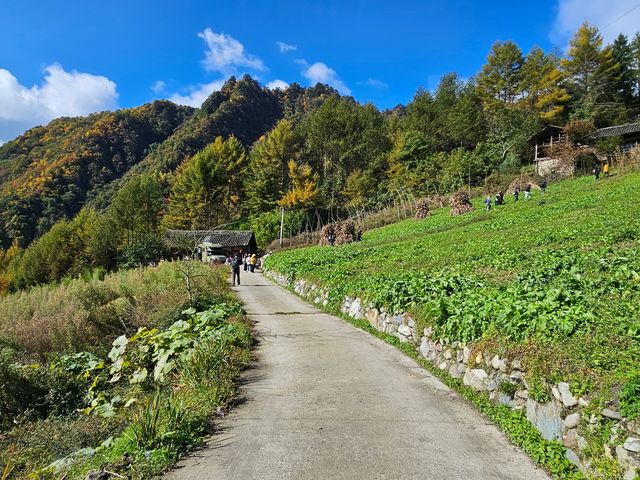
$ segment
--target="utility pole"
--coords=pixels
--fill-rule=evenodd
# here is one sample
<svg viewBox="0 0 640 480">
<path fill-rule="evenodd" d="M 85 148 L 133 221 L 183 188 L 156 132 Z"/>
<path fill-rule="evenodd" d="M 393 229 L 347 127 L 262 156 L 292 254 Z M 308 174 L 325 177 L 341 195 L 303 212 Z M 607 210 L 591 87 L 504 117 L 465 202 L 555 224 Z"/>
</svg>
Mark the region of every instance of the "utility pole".
<svg viewBox="0 0 640 480">
<path fill-rule="evenodd" d="M 283 241 L 283 236 L 284 216 L 284 207 L 281 207 L 281 216 L 280 235 L 279 244 L 282 249 Z"/>
</svg>

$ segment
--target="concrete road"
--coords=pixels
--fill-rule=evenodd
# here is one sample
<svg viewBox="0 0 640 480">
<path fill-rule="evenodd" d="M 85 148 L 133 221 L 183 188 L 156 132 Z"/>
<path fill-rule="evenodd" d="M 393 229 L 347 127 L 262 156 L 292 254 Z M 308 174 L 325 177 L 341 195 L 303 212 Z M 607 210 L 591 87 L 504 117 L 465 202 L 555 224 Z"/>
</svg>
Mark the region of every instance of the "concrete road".
<svg viewBox="0 0 640 480">
<path fill-rule="evenodd" d="M 500 431 L 438 380 L 396 349 L 336 317 L 323 313 L 260 275 L 243 272 L 241 287 L 235 287 L 256 327 L 259 342 L 256 364 L 245 373 L 242 391 L 244 402 L 218 423 L 223 430 L 212 438 L 204 449 L 195 452 L 165 477 L 171 479 L 277 480 L 338 479 L 398 479 L 459 480 L 504 479 L 540 480 L 549 478 L 543 471 L 535 467 L 527 456 L 509 443 Z"/>
</svg>

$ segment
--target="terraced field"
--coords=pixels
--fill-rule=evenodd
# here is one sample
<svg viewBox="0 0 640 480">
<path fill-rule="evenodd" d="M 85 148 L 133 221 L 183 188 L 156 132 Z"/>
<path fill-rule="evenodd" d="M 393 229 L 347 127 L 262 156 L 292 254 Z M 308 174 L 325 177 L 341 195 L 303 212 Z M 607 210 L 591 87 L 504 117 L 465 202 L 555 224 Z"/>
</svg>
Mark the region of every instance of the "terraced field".
<svg viewBox="0 0 640 480">
<path fill-rule="evenodd" d="M 426 220 L 409 220 L 364 233 L 363 242 L 336 247 L 312 247 L 276 253 L 268 258 L 266 267 L 296 278 L 309 279 L 331 289 L 329 308 L 337 309 L 345 295 L 358 296 L 378 306 L 412 313 L 421 327 L 432 326 L 438 338 L 484 345 L 503 355 L 523 358 L 529 373 L 530 397 L 540 401 L 550 398 L 550 384 L 570 380 L 574 390 L 598 406 L 614 404 L 628 419 L 640 415 L 640 194 L 640 174 L 635 173 L 594 181 L 591 176 L 551 184 L 545 195 L 536 191 L 530 200 L 507 198 L 507 204 L 485 212 L 481 199 L 476 200 L 474 212 L 451 218 L 448 207 L 436 211 Z"/>
</svg>

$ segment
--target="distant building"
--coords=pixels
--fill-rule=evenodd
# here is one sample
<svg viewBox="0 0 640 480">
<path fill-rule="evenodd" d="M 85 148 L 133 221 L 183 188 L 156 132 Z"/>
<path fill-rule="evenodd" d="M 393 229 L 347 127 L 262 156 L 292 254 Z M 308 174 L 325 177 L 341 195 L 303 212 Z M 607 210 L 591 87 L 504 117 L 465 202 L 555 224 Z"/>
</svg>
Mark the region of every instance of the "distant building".
<svg viewBox="0 0 640 480">
<path fill-rule="evenodd" d="M 564 132 L 564 127 L 553 125 L 548 125 L 533 137 L 535 151 L 534 158 L 535 172 L 539 175 L 545 177 L 557 175 L 562 176 L 572 175 L 574 171 L 574 165 L 567 165 L 559 159 L 553 157 L 553 146 L 566 142 L 566 136 Z"/>
<path fill-rule="evenodd" d="M 173 245 L 178 249 L 182 246 L 182 250 L 193 251 L 196 257 L 204 262 L 217 261 L 224 260 L 225 257 L 236 253 L 257 253 L 257 245 L 254 233 L 251 231 L 235 230 L 168 230 L 167 235 Z"/>
<path fill-rule="evenodd" d="M 536 173 L 544 177 L 557 175 L 562 176 L 570 175 L 574 172 L 575 166 L 562 161 L 553 155 L 553 147 L 566 142 L 567 138 L 564 132 L 564 128 L 556 125 L 548 125 L 541 131 L 532 138 L 535 146 L 534 162 Z M 620 148 L 624 153 L 640 145 L 640 123 L 625 124 L 597 129 L 592 136 L 595 141 L 604 138 L 616 136 L 621 138 Z M 585 149 L 594 147 L 587 145 L 582 145 Z"/>
<path fill-rule="evenodd" d="M 638 123 L 633 123 L 620 125 L 598 129 L 595 133 L 595 138 L 598 139 L 615 136 L 619 136 L 621 140 L 620 148 L 624 153 L 640 145 L 640 122 Z"/>
</svg>

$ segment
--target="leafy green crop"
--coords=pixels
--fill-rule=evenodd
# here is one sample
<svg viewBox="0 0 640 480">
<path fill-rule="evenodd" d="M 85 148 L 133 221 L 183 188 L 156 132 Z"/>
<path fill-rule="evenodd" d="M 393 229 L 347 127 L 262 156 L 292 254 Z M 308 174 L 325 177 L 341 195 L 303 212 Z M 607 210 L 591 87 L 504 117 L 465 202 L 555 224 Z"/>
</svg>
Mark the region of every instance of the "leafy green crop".
<svg viewBox="0 0 640 480">
<path fill-rule="evenodd" d="M 504 351 L 512 350 L 538 368 L 542 386 L 564 377 L 597 390 L 601 378 L 610 377 L 615 382 L 624 382 L 640 359 L 640 175 L 632 173 L 595 182 L 589 177 L 552 184 L 540 204 L 541 194 L 536 192 L 532 200 L 513 202 L 486 213 L 478 200 L 474 212 L 457 217 L 448 216 L 448 209 L 435 210 L 429 219 L 407 221 L 366 232 L 362 242 L 336 247 L 311 247 L 278 252 L 268 258 L 264 267 L 288 275 L 291 279 L 306 278 L 330 289 L 330 308 L 337 309 L 345 296 L 357 297 L 396 313 L 409 310 L 421 325 L 433 326 L 436 337 L 464 342 L 497 339 Z"/>
<path fill-rule="evenodd" d="M 629 380 L 623 387 L 620 394 L 620 413 L 625 417 L 631 420 L 640 416 L 640 373 Z"/>
</svg>

